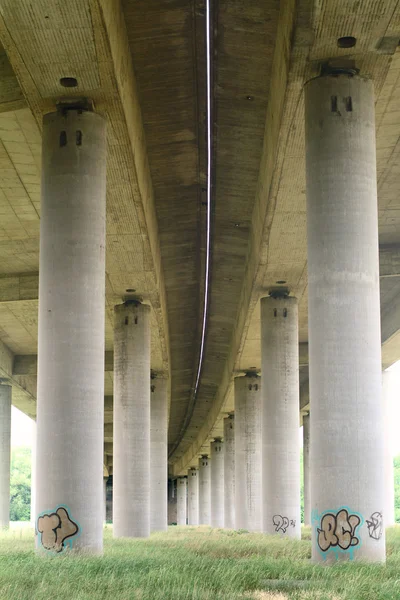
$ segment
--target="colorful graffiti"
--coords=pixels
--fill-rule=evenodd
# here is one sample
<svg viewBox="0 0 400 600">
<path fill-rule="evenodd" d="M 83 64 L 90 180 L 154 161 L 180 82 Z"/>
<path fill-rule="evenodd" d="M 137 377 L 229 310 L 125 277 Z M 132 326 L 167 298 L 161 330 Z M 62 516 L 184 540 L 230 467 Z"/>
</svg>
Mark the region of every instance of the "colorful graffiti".
<svg viewBox="0 0 400 600">
<path fill-rule="evenodd" d="M 340 552 L 347 552 L 352 560 L 354 550 L 362 544 L 357 530 L 363 522 L 362 516 L 346 507 L 342 507 L 336 511 L 327 511 L 320 515 L 314 509 L 311 516 L 313 525 L 316 523 L 317 544 L 322 555 L 326 555 L 331 550 L 337 554 Z"/>
<path fill-rule="evenodd" d="M 72 544 L 73 540 L 80 532 L 78 524 L 71 519 L 67 508 L 63 506 L 59 506 L 54 512 L 44 512 L 39 515 L 37 521 L 37 531 L 40 536 L 40 543 L 45 550 L 60 553 L 68 546 L 72 549 Z"/>
</svg>

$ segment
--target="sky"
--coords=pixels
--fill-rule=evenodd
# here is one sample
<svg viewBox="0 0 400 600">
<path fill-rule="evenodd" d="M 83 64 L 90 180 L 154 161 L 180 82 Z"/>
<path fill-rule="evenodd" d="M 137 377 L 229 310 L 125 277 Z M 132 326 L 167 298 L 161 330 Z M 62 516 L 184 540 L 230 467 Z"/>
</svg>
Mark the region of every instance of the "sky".
<svg viewBox="0 0 400 600">
<path fill-rule="evenodd" d="M 389 403 L 390 403 L 390 423 L 392 428 L 390 432 L 394 457 L 400 455 L 400 435 L 398 434 L 400 419 L 400 360 L 389 368 L 393 373 Z M 13 406 L 12 411 L 11 443 L 12 447 L 19 446 L 32 446 L 35 427 L 35 422 L 25 415 Z M 302 444 L 302 434 L 300 430 L 300 441 Z"/>
</svg>

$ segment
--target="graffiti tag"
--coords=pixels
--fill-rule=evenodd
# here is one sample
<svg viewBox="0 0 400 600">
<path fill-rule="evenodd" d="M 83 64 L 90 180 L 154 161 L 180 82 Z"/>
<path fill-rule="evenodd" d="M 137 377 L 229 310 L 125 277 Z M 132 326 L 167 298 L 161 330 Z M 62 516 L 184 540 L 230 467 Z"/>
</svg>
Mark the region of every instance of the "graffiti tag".
<svg viewBox="0 0 400 600">
<path fill-rule="evenodd" d="M 40 540 L 44 549 L 58 553 L 62 552 L 66 548 L 65 543 L 67 539 L 71 548 L 72 546 L 72 538 L 78 534 L 79 528 L 77 524 L 70 519 L 67 508 L 61 506 L 57 508 L 55 512 L 40 515 L 37 520 L 37 530 L 40 535 Z"/>
<path fill-rule="evenodd" d="M 291 527 L 295 527 L 296 525 L 296 520 L 291 519 L 291 520 L 284 516 L 278 515 L 274 515 L 272 519 L 273 523 L 276 532 L 282 531 L 282 533 L 286 533 L 287 530 L 289 526 Z"/>
<path fill-rule="evenodd" d="M 376 540 L 380 540 L 382 536 L 383 532 L 383 519 L 382 512 L 375 512 L 369 517 L 371 518 L 366 520 L 368 529 L 369 537 Z"/>
<path fill-rule="evenodd" d="M 322 518 L 320 525 L 317 529 L 318 536 L 317 540 L 319 548 L 322 552 L 326 552 L 331 548 L 339 548 L 343 550 L 347 550 L 358 545 L 360 542 L 359 538 L 355 535 L 357 527 L 361 524 L 361 518 L 356 514 L 349 514 L 348 509 L 341 509 L 336 514 L 332 513 L 325 513 Z"/>
</svg>

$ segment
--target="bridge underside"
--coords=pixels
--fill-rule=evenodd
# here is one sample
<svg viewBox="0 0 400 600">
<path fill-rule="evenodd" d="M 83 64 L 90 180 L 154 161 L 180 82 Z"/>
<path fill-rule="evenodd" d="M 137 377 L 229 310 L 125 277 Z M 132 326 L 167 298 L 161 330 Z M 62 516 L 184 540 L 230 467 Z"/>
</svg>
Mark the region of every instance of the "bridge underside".
<svg viewBox="0 0 400 600">
<path fill-rule="evenodd" d="M 361 189 L 366 199 L 371 189 L 365 182 L 376 164 L 364 156 L 368 133 L 375 127 L 378 207 L 380 317 L 383 370 L 400 359 L 400 109 L 400 9 L 397 1 L 359 2 L 344 0 L 266 0 L 212 2 L 207 30 L 208 0 L 71 0 L 66 6 L 47 0 L 0 0 L 0 382 L 13 386 L 12 404 L 36 419 L 36 397 L 53 372 L 64 373 L 55 356 L 44 366 L 42 349 L 47 337 L 37 320 L 46 302 L 60 294 L 58 305 L 65 300 L 68 314 L 68 285 L 53 273 L 58 285 L 48 283 L 53 262 L 43 252 L 45 191 L 56 188 L 56 155 L 66 143 L 67 122 L 56 150 L 46 141 L 47 123 L 58 106 L 58 118 L 73 114 L 86 136 L 82 106 L 89 106 L 106 128 L 106 236 L 98 241 L 101 255 L 105 248 L 105 343 L 97 350 L 104 368 L 104 473 L 114 474 L 115 433 L 127 418 L 123 393 L 141 396 L 140 380 L 128 374 L 138 368 L 135 336 L 121 326 L 142 324 L 143 365 L 148 394 L 165 392 L 168 402 L 168 467 L 171 478 L 180 477 L 199 466 L 199 456 L 218 452 L 219 438 L 226 438 L 227 416 L 257 393 L 260 372 L 273 394 L 274 358 L 260 309 L 260 298 L 296 298 L 296 323 L 275 340 L 278 350 L 296 330 L 296 412 L 302 416 L 310 413 L 310 389 L 317 389 L 317 379 L 308 365 L 319 360 L 311 334 L 320 299 L 314 285 L 318 274 L 309 261 L 315 231 L 310 225 L 313 190 L 320 186 L 320 208 L 330 193 L 323 186 L 332 174 L 324 169 L 331 159 L 337 177 L 336 196 L 327 207 L 338 206 L 353 185 L 355 204 Z M 355 134 L 323 162 L 330 140 L 321 117 L 317 136 L 322 149 L 310 167 L 314 139 L 305 125 L 305 85 L 321 76 L 333 77 L 339 87 L 347 76 L 358 95 L 358 81 L 372 80 L 375 117 L 368 130 L 350 96 L 330 95 L 330 116 L 335 113 L 342 140 L 350 130 Z M 81 276 L 89 317 L 98 318 L 95 307 L 102 281 L 95 282 L 94 268 L 85 277 L 80 267 L 69 288 L 80 290 L 77 281 Z M 370 292 L 375 271 L 364 268 L 363 255 L 358 249 L 343 276 L 350 279 L 359 268 L 359 290 Z M 344 244 L 364 235 L 356 228 L 368 212 L 367 199 L 353 224 L 345 206 L 342 221 L 355 229 Z M 72 388 L 86 378 L 81 360 L 76 362 L 76 382 L 71 357 L 64 370 Z M 99 198 L 97 220 L 102 209 L 101 174 L 84 192 Z M 359 329 L 363 343 L 376 325 L 369 315 Z M 335 154 L 349 155 L 348 187 L 340 188 L 346 169 Z M 72 314 L 64 342 L 68 349 L 78 322 Z M 321 243 L 321 259 L 329 254 L 329 226 Z M 234 378 L 250 373 L 254 379 L 243 390 Z M 339 356 L 340 341 L 327 339 L 326 345 Z M 101 170 L 101 143 L 85 156 L 89 162 L 98 151 Z M 340 124 L 354 111 L 354 121 L 341 131 Z M 321 164 L 310 184 L 310 174 L 321 156 Z M 76 130 L 76 146 L 82 145 L 82 130 Z M 342 293 L 349 300 L 352 282 Z M 88 136 L 101 130 L 90 124 Z M 87 214 L 76 217 L 77 229 Z M 361 150 L 353 140 L 362 136 Z M 356 186 L 361 169 L 365 178 Z M 277 382 L 278 395 L 286 386 Z M 66 188 L 59 185 L 60 199 Z M 125 309 L 124 319 L 115 316 Z"/>
</svg>

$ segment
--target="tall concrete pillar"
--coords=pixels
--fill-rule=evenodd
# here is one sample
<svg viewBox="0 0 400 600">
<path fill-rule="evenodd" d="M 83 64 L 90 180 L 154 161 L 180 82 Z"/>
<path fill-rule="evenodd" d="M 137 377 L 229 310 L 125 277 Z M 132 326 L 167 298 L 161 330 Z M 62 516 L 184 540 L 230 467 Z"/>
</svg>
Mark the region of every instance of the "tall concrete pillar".
<svg viewBox="0 0 400 600">
<path fill-rule="evenodd" d="M 32 436 L 31 459 L 31 494 L 30 517 L 30 523 L 33 528 L 35 528 L 36 514 L 35 506 L 36 496 L 36 439 L 37 431 L 36 422 L 32 420 Z"/>
<path fill-rule="evenodd" d="M 374 97 L 372 81 L 354 75 L 337 73 L 312 79 L 305 87 L 305 118 L 307 183 L 309 313 L 309 341 L 311 452 L 311 508 L 313 535 L 313 561 L 328 561 L 358 559 L 383 562 L 385 558 L 385 538 L 381 514 L 384 506 L 383 419 L 381 397 L 381 356 L 378 239 Z"/>
<path fill-rule="evenodd" d="M 107 487 L 108 477 L 104 477 L 103 480 L 103 497 L 104 517 L 104 523 L 108 522 L 107 521 Z"/>
<path fill-rule="evenodd" d="M 113 465 L 113 523 L 114 537 L 148 537 L 150 532 L 150 387 L 149 383 L 150 367 L 150 306 L 133 302 L 115 306 L 114 353 L 114 416 L 113 439 L 114 446 Z"/>
<path fill-rule="evenodd" d="M 192 468 L 188 470 L 188 525 L 197 526 L 199 523 L 199 496 L 198 473 L 198 468 Z"/>
<path fill-rule="evenodd" d="M 262 370 L 262 461 L 263 468 L 262 479 L 263 529 L 266 534 L 276 534 L 289 537 L 300 538 L 301 533 L 300 510 L 300 456 L 299 433 L 299 366 L 298 333 L 298 304 L 296 298 L 284 295 L 261 298 L 261 348 Z"/>
<path fill-rule="evenodd" d="M 187 477 L 179 477 L 177 480 L 177 525 L 181 526 L 187 524 Z"/>
<path fill-rule="evenodd" d="M 224 528 L 224 444 L 220 438 L 216 438 L 210 445 L 211 451 L 211 527 Z"/>
<path fill-rule="evenodd" d="M 10 515 L 10 471 L 11 449 L 11 413 L 12 387 L 8 385 L 0 385 L 0 483 L 0 529 L 9 527 Z"/>
<path fill-rule="evenodd" d="M 304 525 L 310 526 L 311 522 L 311 496 L 310 498 L 311 491 L 310 468 L 310 413 L 303 415 L 303 479 L 304 501 Z"/>
<path fill-rule="evenodd" d="M 246 529 L 250 531 L 261 531 L 262 522 L 261 501 L 261 378 L 255 374 L 250 373 L 243 377 L 236 377 L 234 382 L 235 404 L 235 509 L 236 529 Z"/>
<path fill-rule="evenodd" d="M 151 481 L 150 485 L 151 495 L 150 505 L 151 513 L 150 519 L 151 531 L 167 531 L 168 527 L 168 454 L 167 443 L 168 423 L 168 398 L 167 389 L 168 383 L 167 378 L 158 375 L 151 381 L 151 418 L 150 477 Z"/>
<path fill-rule="evenodd" d="M 235 529 L 235 427 L 234 416 L 233 414 L 224 419 L 224 528 Z"/>
<path fill-rule="evenodd" d="M 100 115 L 84 110 L 67 109 L 45 115 L 43 122 L 42 153 L 42 188 L 40 237 L 37 412 L 36 509 L 37 548 L 59 553 L 67 547 L 95 552 L 102 552 L 103 520 L 104 353 L 105 257 L 106 165 L 106 122 Z M 52 544 L 45 532 L 49 523 L 45 516 L 54 514 L 52 525 L 59 524 Z M 69 537 L 60 541 L 67 529 Z"/>
<path fill-rule="evenodd" d="M 199 480 L 199 525 L 211 525 L 211 464 L 208 455 L 203 455 L 199 460 L 199 468 L 198 472 Z"/>
<path fill-rule="evenodd" d="M 382 375 L 383 383 L 383 402 L 384 424 L 385 433 L 384 446 L 385 457 L 384 462 L 385 488 L 385 503 L 383 511 L 383 515 L 385 527 L 389 527 L 395 525 L 394 487 L 394 474 L 392 430 L 392 418 L 390 402 L 391 394 L 393 387 L 393 371 L 384 371 Z"/>
</svg>

